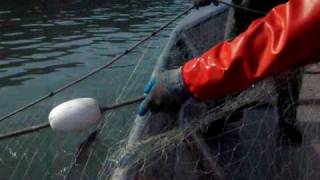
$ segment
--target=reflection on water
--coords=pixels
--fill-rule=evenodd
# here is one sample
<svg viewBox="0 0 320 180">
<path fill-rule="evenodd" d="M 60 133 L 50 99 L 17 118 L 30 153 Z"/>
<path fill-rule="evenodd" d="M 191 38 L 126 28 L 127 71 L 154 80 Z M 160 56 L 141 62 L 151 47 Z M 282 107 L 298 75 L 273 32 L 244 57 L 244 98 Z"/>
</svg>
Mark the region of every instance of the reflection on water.
<svg viewBox="0 0 320 180">
<path fill-rule="evenodd" d="M 0 93 L 2 96 L 2 102 L 5 102 L 6 97 L 14 97 L 22 92 L 28 95 L 27 91 L 38 92 L 31 88 L 39 87 L 39 85 L 46 84 L 46 90 L 52 90 L 88 72 L 94 68 L 105 63 L 117 54 L 122 52 L 131 45 L 167 21 L 181 11 L 186 6 L 185 1 L 181 1 L 167 0 L 163 1 L 141 0 L 130 0 L 126 1 L 118 0 L 80 0 L 76 1 L 72 0 L 39 0 L 31 1 L 33 4 L 26 0 L 14 0 L 10 1 L 0 1 Z M 40 93 L 35 95 L 34 93 L 29 97 L 38 97 Z M 5 103 L 0 103 L 1 107 Z"/>
<path fill-rule="evenodd" d="M 52 91 L 106 63 L 117 54 L 124 52 L 127 48 L 158 27 L 174 17 L 186 7 L 185 0 L 164 0 L 160 1 L 146 0 L 41 0 L 6 0 L 6 2 L 0 1 L 0 117 Z M 156 60 L 172 28 L 167 30 L 115 64 L 110 68 L 94 76 L 80 84 L 9 119 L 0 123 L 0 133 L 29 126 L 47 121 L 47 117 L 50 109 L 57 104 L 68 99 L 79 97 L 94 97 L 103 105 L 110 104 L 117 100 L 122 100 L 128 97 L 140 96 L 143 91 L 143 86 L 148 80 Z M 81 140 L 85 139 L 86 132 L 75 134 L 61 134 L 46 130 L 45 131 L 21 137 L 8 141 L 0 142 L 0 179 L 61 179 L 66 174 L 76 148 Z M 116 150 L 118 144 L 102 143 L 94 143 L 87 161 L 76 168 L 75 175 L 86 175 L 90 179 L 105 179 L 110 173 L 104 163 L 109 159 L 109 154 Z M 125 140 L 130 125 L 136 113 L 137 107 L 131 106 L 115 112 L 111 112 L 104 117 L 104 127 L 100 133 L 100 142 L 105 142 L 104 139 Z M 83 173 L 76 173 L 84 167 Z"/>
<path fill-rule="evenodd" d="M 183 1 L 165 0 L 161 1 L 145 0 L 52 0 L 8 0 L 0 2 L 0 117 L 69 82 L 76 79 L 111 60 L 111 58 L 123 51 L 156 28 L 163 24 L 185 8 Z M 67 171 L 77 144 L 84 138 L 86 134 L 60 135 L 50 131 L 46 131 L 0 143 L 0 179 L 59 179 Z M 66 93 L 53 98 L 16 116 L 0 124 L 1 133 L 46 121 L 49 110 L 59 102 L 76 97 L 90 97 L 95 96 L 102 104 L 109 104 L 122 95 L 130 96 L 131 92 L 122 91 L 124 86 L 133 91 L 134 96 L 141 95 L 143 84 L 148 78 L 149 73 L 153 67 L 154 61 L 144 61 L 138 70 L 139 74 L 131 78 L 130 74 L 144 51 L 158 51 L 159 45 L 145 43 L 138 52 L 134 52 L 120 62 L 113 65 L 109 70 L 94 77 Z M 101 137 L 119 139 L 126 135 L 126 129 L 135 114 L 135 107 L 130 107 L 115 116 L 108 116 L 112 121 L 105 121 L 107 128 L 103 128 Z M 107 146 L 94 146 L 96 158 L 90 158 L 94 162 L 89 165 L 87 173 L 94 172 L 88 177 L 96 177 L 101 165 L 101 158 L 106 158 Z M 148 53 L 144 58 L 156 58 L 159 53 Z M 168 37 L 170 29 L 158 36 L 159 39 Z M 131 79 L 132 83 L 125 83 Z"/>
<path fill-rule="evenodd" d="M 43 67 L 39 68 L 35 68 L 25 69 L 25 71 L 24 72 L 16 73 L 12 75 L 6 76 L 0 78 L 0 88 L 4 86 L 13 86 L 22 85 L 22 82 L 26 80 L 32 79 L 32 76 L 35 75 L 47 74 L 52 73 L 57 71 L 57 69 L 64 68 L 72 68 L 77 66 L 81 64 L 82 63 L 70 63 L 66 64 L 60 64 Z M 27 76 L 28 76 L 28 78 L 24 78 Z"/>
<path fill-rule="evenodd" d="M 173 6 L 171 0 L 163 1 L 144 1 L 138 0 L 134 1 L 104 0 L 89 0 L 73 2 L 60 0 L 47 0 L 42 3 L 35 4 L 21 8 L 21 0 L 0 7 L 0 69 L 1 73 L 0 82 L 0 87 L 19 85 L 23 85 L 23 82 L 40 75 L 29 69 L 35 64 L 37 71 L 41 71 L 41 74 L 52 73 L 52 67 L 60 69 L 65 68 L 60 71 L 67 71 L 67 68 L 74 68 L 79 65 L 90 63 L 100 63 L 97 61 L 105 61 L 107 57 L 112 56 L 120 52 L 131 42 L 136 41 L 156 27 L 163 23 L 168 17 L 174 15 L 175 11 L 180 6 Z M 79 58 L 69 59 L 72 54 Z M 93 55 L 98 55 L 91 59 L 89 52 Z M 86 59 L 81 58 L 84 52 Z"/>
</svg>

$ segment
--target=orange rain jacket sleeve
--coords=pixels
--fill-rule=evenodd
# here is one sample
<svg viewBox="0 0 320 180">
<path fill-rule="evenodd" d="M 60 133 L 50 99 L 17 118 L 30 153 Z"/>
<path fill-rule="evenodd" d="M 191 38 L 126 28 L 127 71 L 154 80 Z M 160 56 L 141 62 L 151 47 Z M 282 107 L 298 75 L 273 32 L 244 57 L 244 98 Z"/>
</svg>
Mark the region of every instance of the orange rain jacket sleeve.
<svg viewBox="0 0 320 180">
<path fill-rule="evenodd" d="M 246 88 L 264 77 L 276 74 L 297 66 L 310 63 L 316 60 L 320 60 L 320 0 L 290 0 L 289 2 L 278 6 L 271 10 L 266 16 L 251 23 L 247 30 L 231 41 L 220 43 L 199 57 L 187 62 L 182 69 L 182 76 L 187 89 L 193 96 L 199 100 L 208 100 L 222 97 L 226 95 Z"/>
</svg>

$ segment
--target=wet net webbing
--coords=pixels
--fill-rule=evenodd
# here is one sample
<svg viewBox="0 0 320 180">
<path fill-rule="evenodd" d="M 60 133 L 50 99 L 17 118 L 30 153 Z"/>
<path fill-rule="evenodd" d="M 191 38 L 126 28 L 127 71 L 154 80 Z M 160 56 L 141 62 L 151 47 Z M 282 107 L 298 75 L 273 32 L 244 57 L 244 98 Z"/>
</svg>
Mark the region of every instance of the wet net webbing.
<svg viewBox="0 0 320 180">
<path fill-rule="evenodd" d="M 48 130 L 1 142 L 0 173 L 2 179 L 146 179 L 313 179 L 319 178 L 319 146 L 318 101 L 317 76 L 319 68 L 316 64 L 305 68 L 286 72 L 276 77 L 270 77 L 241 92 L 230 95 L 223 99 L 201 103 L 189 98 L 178 113 L 162 113 L 148 114 L 144 119 L 145 125 L 140 136 L 132 144 L 128 144 L 133 128 L 140 126 L 135 123 L 137 104 L 105 114 L 103 123 L 99 125 L 99 132 L 93 141 L 81 145 L 96 128 L 80 133 L 61 134 Z M 202 11 L 194 11 L 183 20 L 169 38 L 153 39 L 143 45 L 144 51 L 138 50 L 126 57 L 122 63 L 135 62 L 129 73 L 123 73 L 120 67 L 97 73 L 93 78 L 106 79 L 103 84 L 89 79 L 75 86 L 79 89 L 84 84 L 101 103 L 108 104 L 141 95 L 143 84 L 147 82 L 158 59 L 159 69 L 169 69 L 179 66 L 189 59 L 197 56 L 226 37 L 230 15 L 226 6 L 208 7 Z M 5 132 L 44 121 L 40 117 L 45 117 L 51 107 L 66 100 L 89 94 L 72 88 L 61 95 L 39 104 L 16 117 L 21 122 L 7 121 L 1 124 Z M 159 51 L 167 44 L 160 57 Z M 112 86 L 113 91 L 107 91 Z"/>
<path fill-rule="evenodd" d="M 133 105 L 114 111 L 108 111 L 103 118 L 103 124 L 99 124 L 100 129 L 97 137 L 84 148 L 79 157 L 77 154 L 81 148 L 80 144 L 87 140 L 89 134 L 95 131 L 96 126 L 84 132 L 74 133 L 60 133 L 54 132 L 49 129 L 12 139 L 2 140 L 0 144 L 1 149 L 0 162 L 0 175 L 1 179 L 65 179 L 69 173 L 68 179 L 103 179 L 111 174 L 110 170 L 105 169 L 106 166 L 115 165 L 117 160 L 112 154 L 120 148 L 120 144 L 124 144 L 129 132 L 132 121 L 136 113 L 137 106 Z M 154 39 L 146 43 L 129 55 L 123 58 L 121 62 L 106 70 L 98 73 L 91 78 L 98 79 L 98 81 L 93 81 L 90 78 L 65 91 L 60 94 L 40 103 L 29 109 L 1 123 L 1 132 L 8 132 L 46 122 L 48 114 L 53 107 L 67 100 L 82 97 L 92 97 L 98 99 L 102 105 L 107 105 L 133 98 L 140 96 L 143 91 L 143 86 L 148 80 L 160 49 L 164 46 L 166 35 L 161 40 Z M 71 166 L 75 166 L 70 173 Z"/>
</svg>

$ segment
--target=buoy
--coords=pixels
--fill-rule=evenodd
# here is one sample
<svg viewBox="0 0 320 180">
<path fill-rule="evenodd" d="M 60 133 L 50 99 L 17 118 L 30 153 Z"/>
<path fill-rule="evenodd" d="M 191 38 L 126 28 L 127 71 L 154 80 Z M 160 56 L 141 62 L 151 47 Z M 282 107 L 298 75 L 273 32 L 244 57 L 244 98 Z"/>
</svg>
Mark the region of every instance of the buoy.
<svg viewBox="0 0 320 180">
<path fill-rule="evenodd" d="M 84 130 L 95 124 L 97 124 L 100 120 L 102 115 L 99 104 L 95 99 L 91 98 L 77 98 L 79 99 L 74 99 L 63 103 L 59 105 L 52 109 L 48 117 L 51 128 L 56 131 L 61 131 L 65 132 L 74 131 L 79 131 Z"/>
</svg>

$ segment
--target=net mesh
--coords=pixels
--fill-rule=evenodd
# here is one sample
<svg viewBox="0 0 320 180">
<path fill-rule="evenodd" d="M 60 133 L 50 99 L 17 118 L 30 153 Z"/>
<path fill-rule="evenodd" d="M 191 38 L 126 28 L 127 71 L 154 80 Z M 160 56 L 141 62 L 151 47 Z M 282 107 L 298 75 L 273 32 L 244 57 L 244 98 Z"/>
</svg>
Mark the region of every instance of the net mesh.
<svg viewBox="0 0 320 180">
<path fill-rule="evenodd" d="M 313 65 L 303 70 L 299 69 L 284 73 L 276 78 L 270 77 L 240 93 L 230 95 L 223 99 L 210 102 L 201 103 L 191 99 L 186 102 L 178 113 L 162 113 L 150 114 L 144 118 L 146 125 L 141 136 L 133 144 L 128 144 L 135 121 L 137 105 L 105 113 L 97 138 L 79 153 L 80 145 L 95 128 L 76 134 L 61 134 L 48 130 L 1 142 L 0 171 L 1 179 L 131 179 L 142 179 L 319 179 L 319 135 L 319 125 L 317 121 L 318 102 L 317 97 L 318 93 L 317 84 L 318 65 Z M 168 36 L 153 39 L 131 54 L 113 68 L 104 71 L 49 100 L 41 103 L 26 112 L 2 123 L 2 131 L 6 132 L 42 122 L 51 108 L 67 99 L 86 96 L 95 97 L 105 105 L 141 95 L 143 86 L 147 81 L 157 60 L 162 62 L 161 69 L 169 69 L 179 66 L 192 57 L 196 57 L 213 45 L 224 38 L 225 27 L 228 17 L 228 8 L 209 8 L 200 12 L 195 11 L 179 24 L 167 44 Z M 123 73 L 121 66 L 126 66 L 132 64 L 129 73 Z M 163 48 L 167 45 L 159 59 L 159 49 Z M 86 91 L 78 91 L 85 83 Z M 97 82 L 91 79 L 102 79 Z"/>
<path fill-rule="evenodd" d="M 116 164 L 117 158 L 112 154 L 119 149 L 121 144 L 124 144 L 130 130 L 131 124 L 136 113 L 137 105 L 133 105 L 122 109 L 108 112 L 104 115 L 102 124 L 97 139 L 84 149 L 76 161 L 75 160 L 80 144 L 87 139 L 88 134 L 95 130 L 94 127 L 84 132 L 63 134 L 54 132 L 49 129 L 12 139 L 5 140 L 0 143 L 1 148 L 0 173 L 1 179 L 66 179 L 70 172 L 68 179 L 103 179 L 110 177 L 111 171 L 108 167 Z M 163 48 L 168 37 L 167 34 L 171 31 L 174 26 L 172 26 L 160 35 L 144 44 L 132 53 L 124 58 L 120 62 L 67 90 L 58 95 L 35 106 L 5 121 L 1 122 L 1 132 L 8 132 L 18 129 L 45 122 L 50 111 L 53 107 L 67 100 L 82 97 L 92 97 L 98 99 L 102 105 L 107 105 L 124 101 L 124 100 L 140 96 L 143 91 L 143 86 L 148 80 L 159 54 L 159 49 Z M 74 160 L 77 165 L 69 172 Z"/>
<path fill-rule="evenodd" d="M 147 120 L 148 124 L 140 141 L 132 146 L 125 146 L 125 156 L 121 158 L 119 172 L 115 177 L 121 179 L 122 177 L 144 179 L 308 179 L 318 177 L 315 162 L 314 149 L 317 136 L 314 132 L 317 126 L 304 123 L 306 119 L 305 110 L 300 109 L 304 106 L 298 103 L 302 100 L 309 82 L 309 77 L 305 75 L 301 69 L 296 69 L 268 79 L 254 85 L 243 92 L 231 95 L 223 99 L 212 102 L 200 103 L 190 99 L 177 114 L 154 114 Z M 196 22 L 190 19 L 179 27 L 176 34 L 166 50 L 163 60 L 163 69 L 169 69 L 181 65 L 184 61 L 197 56 L 226 36 L 223 32 L 225 28 L 222 24 L 229 18 L 226 11 L 216 12 L 214 17 L 203 14 L 196 18 Z"/>
</svg>

